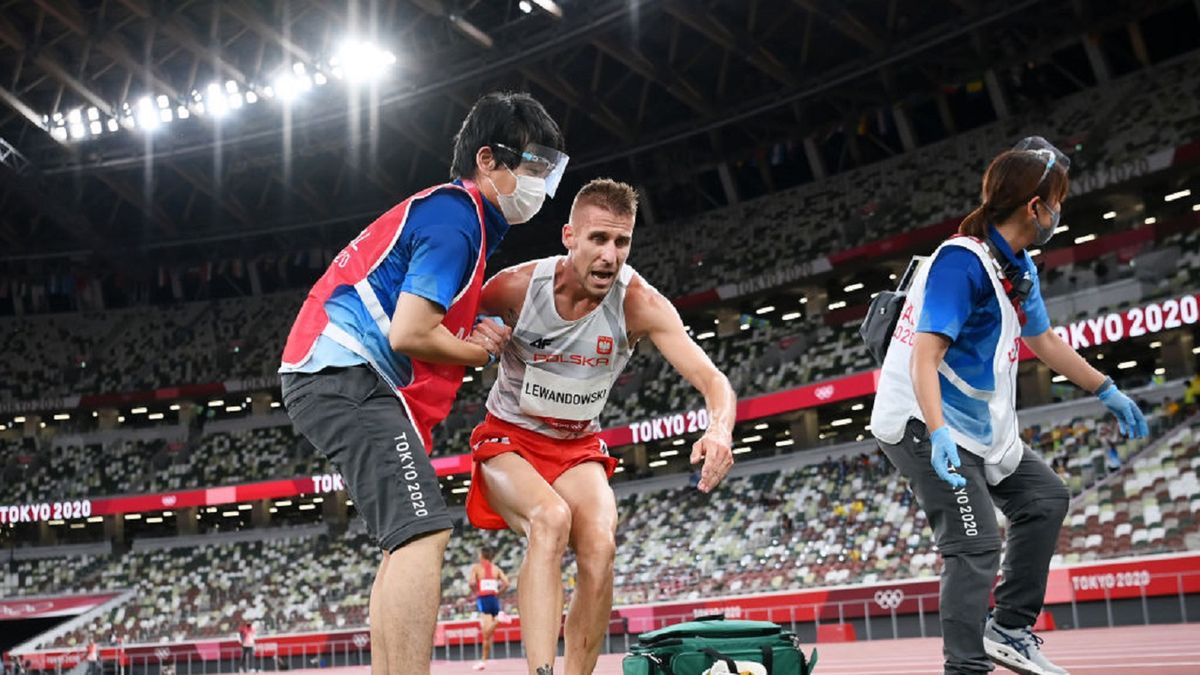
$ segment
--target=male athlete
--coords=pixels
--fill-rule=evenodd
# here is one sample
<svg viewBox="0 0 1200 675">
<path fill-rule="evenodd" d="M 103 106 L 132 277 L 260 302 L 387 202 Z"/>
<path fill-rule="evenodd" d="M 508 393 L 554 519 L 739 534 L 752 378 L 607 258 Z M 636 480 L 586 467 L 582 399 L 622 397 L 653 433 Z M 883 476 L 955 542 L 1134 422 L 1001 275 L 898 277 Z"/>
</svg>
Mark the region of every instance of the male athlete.
<svg viewBox="0 0 1200 675">
<path fill-rule="evenodd" d="M 470 582 L 477 595 L 476 605 L 480 616 L 483 646 L 482 651 L 482 659 L 473 666 L 473 670 L 484 670 L 492 650 L 494 633 L 498 616 L 501 611 L 500 597 L 510 586 L 509 580 L 505 572 L 493 563 L 493 552 L 490 548 L 484 547 L 479 550 L 479 561 L 471 567 Z"/>
<path fill-rule="evenodd" d="M 480 310 L 503 318 L 514 333 L 501 355 L 498 378 L 487 400 L 488 415 L 470 437 L 475 466 L 466 507 L 474 526 L 491 529 L 510 528 L 526 537 L 529 546 L 517 582 L 522 635 L 531 675 L 552 674 L 562 613 L 561 562 L 568 542 L 576 553 L 579 580 L 565 621 L 566 675 L 586 675 L 594 669 L 611 613 L 616 519 L 615 497 L 607 482 L 617 464 L 599 437 L 598 419 L 611 387 L 641 339 L 648 338 L 679 373 L 704 395 L 712 424 L 690 453 L 692 463 L 704 462 L 698 489 L 708 493 L 723 479 L 733 462 L 730 446 L 736 399 L 727 379 L 691 339 L 673 305 L 624 263 L 630 251 L 637 205 L 635 190 L 625 184 L 601 178 L 585 185 L 576 196 L 561 237 L 568 254 L 530 262 L 501 271 L 484 288 Z"/>
<path fill-rule="evenodd" d="M 527 222 L 555 190 L 566 164 L 559 127 L 536 100 L 526 94 L 491 93 L 476 101 L 455 138 L 451 171 L 454 181 L 418 192 L 379 217 L 342 250 L 309 293 L 288 337 L 280 367 L 284 403 L 296 429 L 340 469 L 355 507 L 382 553 L 369 608 L 373 673 L 428 673 L 440 590 L 442 560 L 452 524 L 430 459 L 431 429 L 445 418 L 454 400 L 466 366 L 483 366 L 499 354 L 509 330 L 488 320 L 474 327 L 487 256 L 494 251 L 511 224 Z"/>
</svg>

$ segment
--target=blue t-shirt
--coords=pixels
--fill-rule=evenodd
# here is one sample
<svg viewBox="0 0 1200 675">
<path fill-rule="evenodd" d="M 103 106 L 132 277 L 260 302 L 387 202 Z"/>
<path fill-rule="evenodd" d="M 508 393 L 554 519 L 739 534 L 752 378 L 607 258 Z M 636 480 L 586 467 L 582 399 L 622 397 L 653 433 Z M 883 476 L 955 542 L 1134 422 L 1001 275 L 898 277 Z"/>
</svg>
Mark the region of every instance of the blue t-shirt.
<svg viewBox="0 0 1200 675">
<path fill-rule="evenodd" d="M 370 274 L 369 281 L 388 316 L 393 312 L 401 291 L 429 299 L 445 310 L 470 280 L 480 251 L 481 237 L 474 203 L 461 191 L 442 190 L 412 204 L 400 236 L 385 259 Z M 366 363 L 362 357 L 323 335 L 318 337 L 311 358 L 296 371 L 313 373 L 328 367 L 346 367 Z M 338 315 L 356 323 L 371 320 L 352 286 L 337 289 L 325 305 L 331 317 Z M 497 208 L 484 198 L 484 221 L 487 232 L 487 257 L 495 252 L 510 226 Z M 408 373 L 397 374 L 404 380 Z"/>
<path fill-rule="evenodd" d="M 918 332 L 935 333 L 946 337 L 952 342 L 944 358 L 945 363 L 970 386 L 981 391 L 993 391 L 995 387 L 993 365 L 1001 330 L 1001 310 L 989 273 L 978 256 L 966 247 L 948 246 L 941 250 L 933 261 L 928 275 Z M 990 415 L 985 401 L 966 396 L 939 374 L 945 416 L 951 427 L 989 444 L 991 436 Z M 1017 255 L 994 227 L 989 227 L 989 235 L 996 251 L 1010 263 L 1025 271 L 1033 282 L 1032 288 L 1023 305 L 1027 320 L 1020 334 L 1026 337 L 1039 335 L 1050 329 L 1050 322 L 1040 290 L 1036 267 L 1027 252 Z"/>
</svg>

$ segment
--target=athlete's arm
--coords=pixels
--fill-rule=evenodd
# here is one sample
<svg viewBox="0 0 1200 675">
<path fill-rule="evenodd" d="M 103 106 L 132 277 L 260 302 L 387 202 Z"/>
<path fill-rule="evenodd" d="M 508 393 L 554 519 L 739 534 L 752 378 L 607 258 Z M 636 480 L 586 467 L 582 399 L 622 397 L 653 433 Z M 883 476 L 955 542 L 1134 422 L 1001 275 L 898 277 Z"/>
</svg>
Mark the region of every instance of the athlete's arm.
<svg viewBox="0 0 1200 675">
<path fill-rule="evenodd" d="M 495 567 L 497 574 L 500 581 L 500 585 L 498 590 L 498 594 L 504 594 L 510 586 L 510 581 L 505 572 L 497 567 Z"/>
<path fill-rule="evenodd" d="M 475 563 L 471 568 L 469 575 L 469 582 L 473 591 L 478 588 L 478 575 L 479 565 Z"/>
<path fill-rule="evenodd" d="M 500 316 L 511 329 L 516 326 L 536 261 L 532 261 L 507 268 L 502 270 L 486 282 L 482 290 L 480 302 L 480 312 L 487 315 Z"/>
<path fill-rule="evenodd" d="M 694 444 L 691 459 L 693 464 L 704 462 L 698 487 L 703 492 L 709 492 L 717 486 L 732 466 L 731 435 L 736 417 L 736 395 L 725 375 L 716 368 L 708 356 L 688 335 L 676 309 L 662 294 L 637 276 L 627 291 L 625 306 L 629 330 L 635 339 L 643 335 L 649 338 L 671 365 L 704 396 L 710 422 L 705 434 Z"/>
<path fill-rule="evenodd" d="M 391 348 L 395 351 L 419 360 L 434 363 L 473 366 L 483 366 L 489 362 L 489 354 L 499 355 L 506 338 L 498 332 L 501 328 L 490 321 L 480 322 L 467 340 L 460 339 L 451 333 L 442 323 L 445 312 L 439 305 L 423 297 L 405 292 L 401 292 L 389 329 L 388 337 Z"/>
<path fill-rule="evenodd" d="M 1103 384 L 1105 376 L 1093 367 L 1057 334 L 1052 330 L 1046 330 L 1040 334 L 1023 338 L 1025 343 L 1035 355 L 1039 359 L 1055 372 L 1066 377 L 1072 382 L 1086 391 L 1094 393 Z"/>
</svg>

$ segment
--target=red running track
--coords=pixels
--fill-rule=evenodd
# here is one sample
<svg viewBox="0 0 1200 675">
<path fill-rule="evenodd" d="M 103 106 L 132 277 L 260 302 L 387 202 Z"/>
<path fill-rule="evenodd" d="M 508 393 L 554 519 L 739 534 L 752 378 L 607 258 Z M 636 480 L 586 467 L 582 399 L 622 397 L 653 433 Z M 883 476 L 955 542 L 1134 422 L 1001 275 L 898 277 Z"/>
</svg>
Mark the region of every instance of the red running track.
<svg viewBox="0 0 1200 675">
<path fill-rule="evenodd" d="M 1057 664 L 1069 670 L 1072 675 L 1200 675 L 1200 624 L 1184 624 L 1056 631 L 1042 634 L 1046 641 L 1044 650 Z M 940 639 L 907 639 L 819 645 L 819 660 L 815 675 L 937 675 L 941 673 Z M 522 675 L 527 672 L 524 661 L 510 659 L 490 662 L 483 675 Z M 439 661 L 433 664 L 432 675 L 473 675 L 470 662 Z M 290 671 L 288 675 L 366 675 L 367 667 Z M 595 672 L 599 675 L 621 675 L 620 655 L 603 655 Z M 563 673 L 563 665 L 560 657 L 555 672 Z M 996 673 L 1008 673 L 1007 669 L 997 668 Z"/>
</svg>

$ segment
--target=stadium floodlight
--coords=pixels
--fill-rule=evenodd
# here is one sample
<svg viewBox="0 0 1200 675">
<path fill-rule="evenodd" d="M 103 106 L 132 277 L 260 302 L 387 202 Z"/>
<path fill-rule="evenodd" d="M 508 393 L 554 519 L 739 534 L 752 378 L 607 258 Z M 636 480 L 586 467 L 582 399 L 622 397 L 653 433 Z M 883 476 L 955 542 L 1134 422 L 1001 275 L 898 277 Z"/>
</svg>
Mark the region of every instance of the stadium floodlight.
<svg viewBox="0 0 1200 675">
<path fill-rule="evenodd" d="M 549 14 L 550 14 L 556 18 L 562 18 L 562 10 L 554 0 L 532 0 L 533 3 Z"/>
<path fill-rule="evenodd" d="M 383 49 L 371 42 L 351 38 L 342 42 L 334 56 L 330 59 L 330 64 L 341 70 L 346 79 L 355 83 L 371 81 L 380 79 L 389 67 L 396 62 L 396 56 L 391 52 Z"/>
<path fill-rule="evenodd" d="M 1074 243 L 1077 245 L 1085 243 L 1092 241 L 1096 239 L 1096 234 L 1088 234 L 1074 238 Z"/>
<path fill-rule="evenodd" d="M 225 91 L 230 94 L 234 94 L 239 92 L 237 81 L 230 80 L 225 82 Z"/>
<path fill-rule="evenodd" d="M 533 7 L 529 0 L 521 0 L 518 4 L 519 9 L 524 13 L 528 14 L 532 12 Z"/>
<path fill-rule="evenodd" d="M 1185 198 L 1191 195 L 1190 189 L 1184 189 L 1167 195 L 1164 197 L 1164 201 L 1169 202 L 1174 201 L 1178 199 Z"/>
<path fill-rule="evenodd" d="M 314 83 L 318 86 L 322 86 L 328 83 L 328 79 L 322 72 L 316 72 L 313 77 Z"/>
<path fill-rule="evenodd" d="M 860 290 L 865 287 L 863 283 L 854 283 L 844 287 L 844 292 L 849 293 L 855 291 Z"/>
<path fill-rule="evenodd" d="M 82 119 L 82 109 L 77 108 L 70 111 L 67 116 L 67 122 L 73 124 L 77 124 L 81 123 Z"/>
<path fill-rule="evenodd" d="M 714 337 L 715 333 L 711 331 L 707 331 L 699 334 L 696 338 L 698 340 L 705 340 Z"/>
<path fill-rule="evenodd" d="M 170 108 L 160 109 L 160 118 L 163 123 L 168 123 L 172 121 L 173 117 L 172 111 Z"/>
<path fill-rule="evenodd" d="M 186 106 L 177 106 L 176 115 L 177 119 L 188 119 L 191 113 Z"/>
<path fill-rule="evenodd" d="M 243 97 L 241 93 L 233 93 L 227 97 L 228 104 L 231 109 L 238 109 L 242 106 L 243 102 Z"/>
<path fill-rule="evenodd" d="M 135 119 L 138 126 L 148 131 L 152 131 L 160 126 L 161 122 L 152 100 L 148 97 L 144 97 L 138 101 Z"/>
<path fill-rule="evenodd" d="M 764 306 L 756 309 L 754 314 L 760 315 L 772 312 L 776 309 L 774 308 L 776 307 L 768 305 L 769 306 Z"/>
<path fill-rule="evenodd" d="M 247 91 L 245 94 L 245 102 L 248 104 L 252 104 L 256 103 L 259 99 L 258 95 L 252 91 Z"/>
<path fill-rule="evenodd" d="M 69 126 L 70 138 L 77 140 L 83 138 L 86 134 L 86 130 L 82 124 L 72 124 Z"/>
<path fill-rule="evenodd" d="M 1137 361 L 1125 361 L 1127 362 L 1122 362 L 1117 365 L 1118 369 L 1123 370 L 1133 368 L 1137 366 Z"/>
<path fill-rule="evenodd" d="M 841 418 L 831 422 L 831 426 L 836 427 L 845 426 L 850 424 L 854 421 L 850 418 Z"/>
<path fill-rule="evenodd" d="M 302 63 L 296 63 L 293 68 L 291 73 L 285 71 L 275 78 L 273 85 L 273 93 L 286 104 L 293 102 L 303 93 L 312 88 L 312 81 Z"/>
<path fill-rule="evenodd" d="M 160 109 L 169 109 L 171 106 L 171 102 L 169 98 L 165 95 L 158 95 L 157 98 L 157 104 Z"/>
<path fill-rule="evenodd" d="M 832 311 L 833 310 L 840 309 L 846 307 L 847 303 L 844 301 L 837 301 L 828 305 L 827 309 Z"/>
<path fill-rule="evenodd" d="M 1158 220 L 1154 217 L 1148 217 L 1144 220 L 1144 224 L 1149 225 L 1155 224 Z"/>
<path fill-rule="evenodd" d="M 230 109 L 229 103 L 219 83 L 211 83 L 206 89 L 204 100 L 204 104 L 208 113 L 216 117 L 223 117 Z"/>
<path fill-rule="evenodd" d="M 90 122 L 89 128 L 92 135 L 96 136 L 100 135 L 103 131 L 103 126 L 101 122 L 97 121 Z"/>
<path fill-rule="evenodd" d="M 87 112 L 87 116 L 89 121 L 98 121 L 100 118 L 100 112 L 98 108 L 93 106 L 88 108 Z"/>
<path fill-rule="evenodd" d="M 111 118 L 107 120 L 106 124 L 108 132 L 116 132 L 119 128 L 119 122 L 115 118 Z"/>
<path fill-rule="evenodd" d="M 1117 215 L 1115 211 L 1110 211 L 1105 213 L 1104 213 L 1102 217 L 1107 220 L 1115 219 Z"/>
<path fill-rule="evenodd" d="M 1198 203 L 1193 205 L 1192 210 L 1192 211 L 1196 212 L 1200 212 L 1200 203 Z"/>
<path fill-rule="evenodd" d="M 795 319 L 800 318 L 801 314 L 798 312 L 793 312 L 782 315 L 781 319 L 785 321 L 790 321 Z"/>
</svg>

